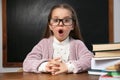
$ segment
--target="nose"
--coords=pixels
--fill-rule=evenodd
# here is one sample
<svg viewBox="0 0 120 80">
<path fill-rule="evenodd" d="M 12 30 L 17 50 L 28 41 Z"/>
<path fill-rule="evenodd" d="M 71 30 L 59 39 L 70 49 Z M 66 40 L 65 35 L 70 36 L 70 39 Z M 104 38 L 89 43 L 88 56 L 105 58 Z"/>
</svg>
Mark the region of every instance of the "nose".
<svg viewBox="0 0 120 80">
<path fill-rule="evenodd" d="M 64 24 L 62 20 L 60 21 L 59 22 L 60 27 L 61 26 L 65 25 Z"/>
<path fill-rule="evenodd" d="M 63 23 L 64 22 L 60 21 L 59 25 L 63 25 Z"/>
</svg>

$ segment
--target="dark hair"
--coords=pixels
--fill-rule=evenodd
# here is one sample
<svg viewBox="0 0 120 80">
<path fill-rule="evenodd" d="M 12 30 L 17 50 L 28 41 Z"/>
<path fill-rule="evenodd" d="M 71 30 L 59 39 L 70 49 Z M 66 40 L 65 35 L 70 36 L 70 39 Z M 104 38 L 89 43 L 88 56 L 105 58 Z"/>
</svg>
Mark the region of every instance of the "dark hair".
<svg viewBox="0 0 120 80">
<path fill-rule="evenodd" d="M 72 13 L 72 17 L 74 20 L 74 29 L 70 32 L 69 36 L 75 39 L 83 40 L 81 35 L 80 32 L 79 25 L 76 13 L 72 7 L 70 5 L 66 4 L 60 4 L 53 6 L 48 16 L 48 22 L 44 36 L 44 38 L 48 38 L 52 35 L 54 34 L 52 32 L 49 28 L 49 20 L 51 17 L 53 10 L 57 8 L 62 8 L 70 10 Z"/>
</svg>

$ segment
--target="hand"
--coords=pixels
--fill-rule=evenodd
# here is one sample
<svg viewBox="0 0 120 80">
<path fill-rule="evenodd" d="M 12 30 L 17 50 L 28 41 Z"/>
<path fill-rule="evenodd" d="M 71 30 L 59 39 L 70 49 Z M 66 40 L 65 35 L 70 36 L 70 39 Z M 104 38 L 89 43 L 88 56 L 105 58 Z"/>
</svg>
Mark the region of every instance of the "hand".
<svg viewBox="0 0 120 80">
<path fill-rule="evenodd" d="M 48 72 L 52 72 L 52 68 L 53 64 L 50 62 L 48 62 L 46 66 L 46 71 Z"/>
<path fill-rule="evenodd" d="M 56 75 L 62 73 L 64 73 L 68 71 L 67 65 L 63 62 L 57 62 L 56 60 L 56 63 L 53 63 L 60 66 L 53 66 L 52 69 L 56 72 L 52 73 L 52 75 Z"/>
<path fill-rule="evenodd" d="M 47 65 L 46 66 L 46 71 L 49 72 L 53 73 L 59 69 L 54 69 L 51 67 L 58 67 L 60 65 L 54 64 L 57 62 L 55 61 L 60 62 L 60 58 L 54 58 L 56 59 L 49 60 Z"/>
<path fill-rule="evenodd" d="M 67 65 L 63 62 L 62 62 L 60 58 L 56 58 L 56 59 L 49 60 L 48 65 L 47 63 L 46 70 L 47 72 L 51 72 L 52 75 L 54 75 L 66 72 L 68 71 Z"/>
</svg>

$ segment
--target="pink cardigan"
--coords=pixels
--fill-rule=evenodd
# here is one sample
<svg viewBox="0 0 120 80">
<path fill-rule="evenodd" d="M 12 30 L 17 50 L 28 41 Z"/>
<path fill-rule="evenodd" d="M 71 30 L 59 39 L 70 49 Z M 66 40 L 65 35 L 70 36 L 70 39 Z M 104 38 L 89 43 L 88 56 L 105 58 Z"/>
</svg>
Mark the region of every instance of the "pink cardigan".
<svg viewBox="0 0 120 80">
<path fill-rule="evenodd" d="M 50 59 L 52 59 L 54 51 L 53 48 L 53 37 L 49 37 L 51 38 L 46 38 L 41 40 L 32 50 L 27 56 L 24 61 L 23 64 L 23 69 L 25 72 L 29 72 L 42 73 L 38 71 L 38 68 L 41 64 L 42 63 L 49 60 Z M 73 65 L 74 63 L 75 69 L 74 68 L 73 73 L 78 73 L 86 70 L 90 68 L 91 62 L 91 58 L 93 57 L 93 53 L 89 51 L 82 41 L 73 39 L 71 37 L 70 42 L 70 48 L 69 63 L 70 61 Z"/>
</svg>

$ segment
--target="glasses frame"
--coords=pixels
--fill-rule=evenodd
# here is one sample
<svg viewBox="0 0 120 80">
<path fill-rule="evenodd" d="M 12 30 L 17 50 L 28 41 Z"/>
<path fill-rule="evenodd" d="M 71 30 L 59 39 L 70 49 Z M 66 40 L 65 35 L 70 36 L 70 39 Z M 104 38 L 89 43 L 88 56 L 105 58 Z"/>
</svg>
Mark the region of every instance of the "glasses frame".
<svg viewBox="0 0 120 80">
<path fill-rule="evenodd" d="M 53 26 L 57 26 L 60 24 L 61 21 L 64 26 L 69 26 L 73 25 L 74 21 L 74 19 L 72 18 L 68 18 L 60 19 L 56 19 L 59 20 L 57 24 L 55 25 L 52 24 L 51 21 L 51 20 L 55 18 L 50 18 L 49 20 L 49 24 Z M 66 19 L 71 19 L 72 21 L 73 22 L 69 25 L 65 25 L 64 19 L 65 20 Z"/>
</svg>

